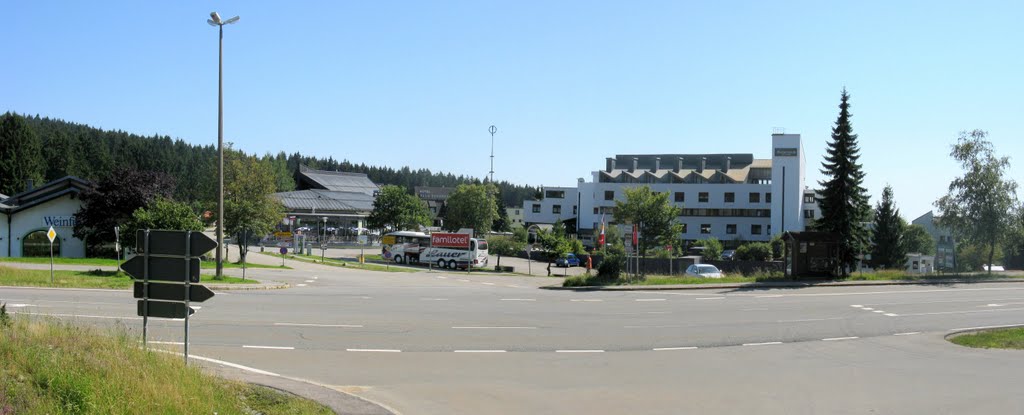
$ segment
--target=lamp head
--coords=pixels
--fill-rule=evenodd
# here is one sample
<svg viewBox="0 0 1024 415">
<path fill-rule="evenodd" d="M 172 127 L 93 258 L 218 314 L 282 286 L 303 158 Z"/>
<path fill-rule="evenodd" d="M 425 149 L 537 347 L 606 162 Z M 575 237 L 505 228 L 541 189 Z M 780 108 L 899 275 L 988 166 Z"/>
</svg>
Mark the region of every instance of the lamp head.
<svg viewBox="0 0 1024 415">
<path fill-rule="evenodd" d="M 219 25 L 222 21 L 218 13 L 214 11 L 210 13 L 211 19 L 213 22 Z"/>
</svg>

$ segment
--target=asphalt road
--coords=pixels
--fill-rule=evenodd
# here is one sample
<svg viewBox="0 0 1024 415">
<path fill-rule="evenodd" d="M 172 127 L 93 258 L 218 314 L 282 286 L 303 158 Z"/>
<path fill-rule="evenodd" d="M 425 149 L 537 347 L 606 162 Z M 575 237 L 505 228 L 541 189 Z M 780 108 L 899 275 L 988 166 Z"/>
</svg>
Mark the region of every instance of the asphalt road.
<svg viewBox="0 0 1024 415">
<path fill-rule="evenodd" d="M 942 339 L 952 330 L 1024 323 L 1024 284 L 995 284 L 698 291 L 582 292 L 537 290 L 553 279 L 530 277 L 467 276 L 455 273 L 380 273 L 313 267 L 295 271 L 251 270 L 266 277 L 306 286 L 261 292 L 222 292 L 192 316 L 191 353 L 339 387 L 407 414 L 564 413 L 620 414 L 733 413 L 801 414 L 832 413 L 1023 413 L 1024 352 L 963 349 Z M 0 288 L 0 297 L 13 312 L 47 314 L 99 325 L 120 321 L 137 333 L 142 327 L 129 292 Z M 181 321 L 156 320 L 151 326 L 150 339 L 176 348 L 182 338 Z"/>
</svg>

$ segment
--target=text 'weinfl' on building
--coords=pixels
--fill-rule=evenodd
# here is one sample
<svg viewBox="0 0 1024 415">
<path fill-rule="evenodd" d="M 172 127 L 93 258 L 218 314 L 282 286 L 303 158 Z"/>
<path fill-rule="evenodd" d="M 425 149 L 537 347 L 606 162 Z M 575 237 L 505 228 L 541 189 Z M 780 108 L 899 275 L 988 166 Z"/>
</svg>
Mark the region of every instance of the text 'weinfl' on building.
<svg viewBox="0 0 1024 415">
<path fill-rule="evenodd" d="M 592 182 L 579 179 L 576 187 L 544 187 L 541 199 L 524 201 L 523 210 L 527 226 L 543 226 L 562 221 L 570 232 L 574 231 L 586 245 L 593 246 L 603 219 L 607 225 L 615 225 L 613 215 L 616 200 L 624 201 L 626 188 L 649 186 L 653 192 L 667 192 L 669 202 L 682 209 L 678 220 L 684 227 L 680 240 L 698 240 L 713 237 L 730 246 L 735 241 L 769 241 L 772 236 L 788 231 L 803 231 L 810 221 L 820 217 L 814 192 L 805 187 L 805 157 L 799 134 L 776 133 L 771 136 L 771 158 L 756 158 L 751 153 L 719 154 L 669 154 L 619 155 L 607 158 L 604 169 L 592 172 Z M 624 234 L 629 234 L 629 227 L 623 227 Z"/>
</svg>

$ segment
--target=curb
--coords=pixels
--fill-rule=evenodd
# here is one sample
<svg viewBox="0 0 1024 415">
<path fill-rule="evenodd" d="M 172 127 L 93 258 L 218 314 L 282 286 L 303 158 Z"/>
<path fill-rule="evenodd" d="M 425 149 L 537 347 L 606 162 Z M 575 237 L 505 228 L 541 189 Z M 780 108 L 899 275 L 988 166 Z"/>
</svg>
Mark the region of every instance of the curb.
<svg viewBox="0 0 1024 415">
<path fill-rule="evenodd" d="M 1024 328 L 1024 324 L 1017 324 L 1015 325 L 1010 325 L 977 329 L 962 330 L 949 333 L 943 336 L 944 339 L 951 342 L 951 339 L 964 335 L 974 334 L 996 330 L 1016 328 Z M 996 350 L 1010 350 L 1008 349 L 997 349 L 985 348 L 983 349 Z M 973 348 L 973 347 L 957 345 L 957 346 Z"/>
<path fill-rule="evenodd" d="M 553 286 L 543 286 L 539 289 L 556 290 L 583 291 L 647 291 L 670 290 L 702 290 L 725 289 L 751 289 L 829 287 L 868 286 L 909 285 L 960 284 L 1009 283 L 1024 283 L 1024 278 L 1008 278 L 1004 279 L 979 280 L 961 279 L 951 279 L 916 281 L 901 281 L 897 280 L 883 281 L 850 281 L 815 283 L 791 282 L 777 282 L 718 284 L 669 285 L 625 286 L 583 286 L 575 287 Z"/>
</svg>

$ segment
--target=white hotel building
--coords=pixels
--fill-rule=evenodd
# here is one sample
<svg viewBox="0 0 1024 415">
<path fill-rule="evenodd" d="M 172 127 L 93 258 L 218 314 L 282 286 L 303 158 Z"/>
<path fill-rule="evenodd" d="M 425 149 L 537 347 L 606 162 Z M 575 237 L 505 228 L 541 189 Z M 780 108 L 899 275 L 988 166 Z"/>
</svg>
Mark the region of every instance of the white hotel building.
<svg viewBox="0 0 1024 415">
<path fill-rule="evenodd" d="M 768 241 L 774 235 L 789 231 L 804 231 L 806 221 L 820 217 L 813 191 L 805 188 L 805 157 L 799 134 L 772 134 L 772 158 L 758 160 L 751 154 L 700 154 L 619 155 L 607 159 L 605 169 L 592 172 L 592 181 L 579 180 L 576 187 L 544 187 L 542 200 L 525 200 L 523 207 L 526 226 L 550 224 L 560 220 L 573 226 L 585 244 L 593 246 L 595 229 L 599 229 L 602 218 L 609 224 L 613 223 L 612 214 L 616 200 L 624 200 L 624 189 L 646 185 L 656 192 L 668 193 L 669 201 L 683 210 L 678 219 L 684 229 L 680 239 L 696 240 L 714 237 L 729 245 L 734 241 Z M 631 230 L 623 228 L 625 235 Z"/>
</svg>

